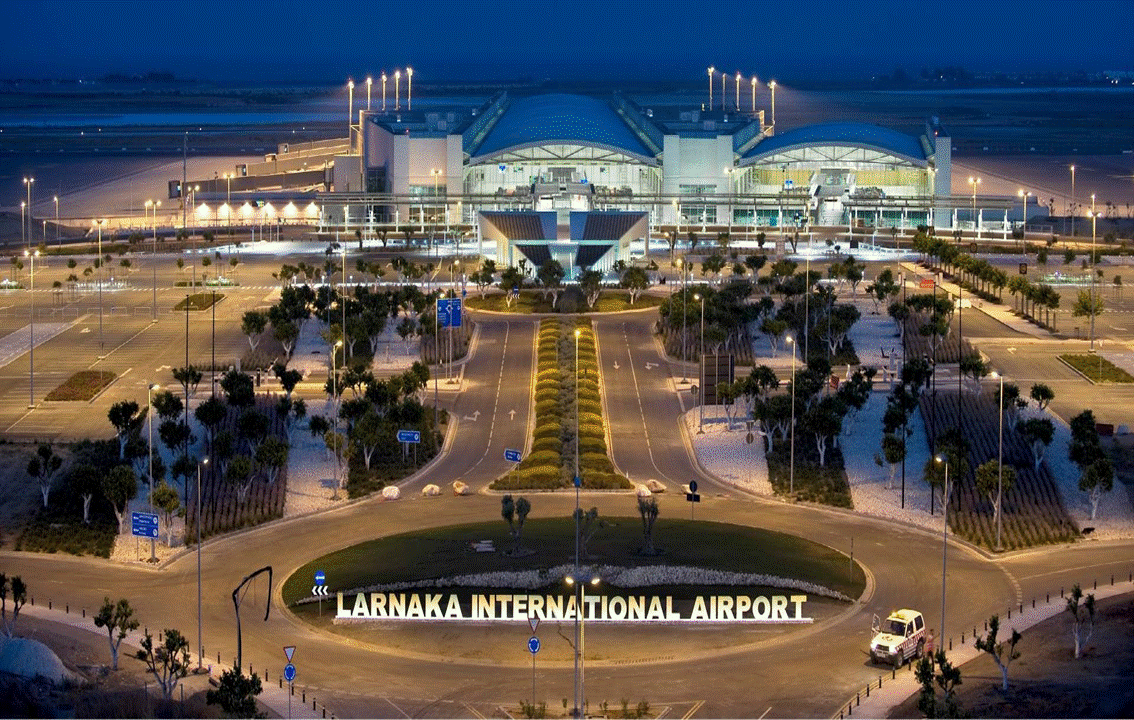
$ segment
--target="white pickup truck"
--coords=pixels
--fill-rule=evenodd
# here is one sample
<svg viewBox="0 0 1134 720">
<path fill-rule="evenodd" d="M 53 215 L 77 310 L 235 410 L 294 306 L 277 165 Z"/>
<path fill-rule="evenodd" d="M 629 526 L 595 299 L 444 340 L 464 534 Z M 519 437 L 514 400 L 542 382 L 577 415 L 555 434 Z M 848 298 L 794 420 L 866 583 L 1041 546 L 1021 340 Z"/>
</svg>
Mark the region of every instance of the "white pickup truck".
<svg viewBox="0 0 1134 720">
<path fill-rule="evenodd" d="M 923 617 L 920 612 L 908 609 L 893 611 L 881 624 L 876 615 L 872 624 L 873 637 L 870 646 L 870 655 L 872 663 L 887 662 L 898 668 L 912 657 L 919 657 L 924 653 L 926 642 L 926 631 Z"/>
</svg>

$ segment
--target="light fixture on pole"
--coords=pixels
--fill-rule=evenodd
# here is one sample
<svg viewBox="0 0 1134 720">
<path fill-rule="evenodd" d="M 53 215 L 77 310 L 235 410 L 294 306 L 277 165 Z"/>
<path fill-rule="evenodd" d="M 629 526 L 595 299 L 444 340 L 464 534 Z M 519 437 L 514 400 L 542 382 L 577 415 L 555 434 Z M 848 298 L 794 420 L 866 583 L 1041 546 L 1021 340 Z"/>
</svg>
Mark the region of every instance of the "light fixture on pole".
<svg viewBox="0 0 1134 720">
<path fill-rule="evenodd" d="M 786 335 L 786 343 L 791 346 L 792 352 L 791 379 L 791 387 L 790 391 L 791 395 L 791 432 L 789 458 L 789 495 L 794 496 L 794 449 L 795 427 L 795 397 L 796 393 L 795 382 L 796 354 L 796 346 L 795 339 L 790 335 Z"/>
<path fill-rule="evenodd" d="M 408 66 L 406 70 L 407 78 L 407 110 L 412 110 L 412 86 L 413 68 Z"/>
<path fill-rule="evenodd" d="M 1071 178 L 1071 196 L 1070 211 L 1069 213 L 1071 217 L 1071 234 L 1073 238 L 1075 235 L 1075 200 L 1076 196 L 1075 185 L 1075 179 L 1076 165 L 1070 165 L 1069 167 Z"/>
<path fill-rule="evenodd" d="M 104 260 L 102 252 L 102 228 L 105 222 L 104 218 L 93 221 L 97 227 L 98 247 L 98 258 L 96 262 L 96 268 L 98 272 L 99 315 L 99 359 L 103 359 L 104 355 L 103 312 L 103 266 Z"/>
<path fill-rule="evenodd" d="M 35 258 L 39 256 L 39 251 L 30 251 L 25 248 L 24 255 L 30 259 L 30 285 L 29 289 L 30 299 L 30 304 L 29 347 L 29 400 L 28 409 L 35 408 L 34 395 L 34 339 L 35 317 L 34 275 L 35 271 Z"/>
<path fill-rule="evenodd" d="M 756 115 L 756 90 L 758 81 L 756 76 L 753 76 L 750 81 L 751 87 L 751 92 L 752 114 L 754 118 Z"/>
<path fill-rule="evenodd" d="M 1094 209 L 1094 197 L 1092 194 L 1092 207 L 1090 214 L 1092 225 L 1091 264 L 1091 306 L 1090 311 L 1091 325 L 1090 332 L 1091 336 L 1090 345 L 1090 352 L 1095 352 L 1095 318 L 1098 313 L 1096 286 L 1097 276 L 1096 227 L 1096 223 L 1098 214 Z"/>
<path fill-rule="evenodd" d="M 708 109 L 711 111 L 713 107 L 714 100 L 713 99 L 713 79 L 715 71 L 715 67 L 711 66 L 707 69 L 709 89 L 709 100 Z"/>
<path fill-rule="evenodd" d="M 20 203 L 21 213 L 21 241 L 27 248 L 26 212 L 27 204 L 22 199 Z"/>
<path fill-rule="evenodd" d="M 157 323 L 156 302 L 156 266 L 157 268 L 156 254 L 157 232 L 156 234 L 157 212 L 161 205 L 161 201 L 146 200 L 145 206 L 153 208 L 153 232 L 152 255 L 153 288 L 152 309 L 152 318 L 151 322 Z"/>
<path fill-rule="evenodd" d="M 33 212 L 31 200 L 31 194 L 32 186 L 35 181 L 35 177 L 24 177 L 23 182 L 26 188 L 27 222 L 26 247 L 30 247 L 32 233 L 32 229 Z"/>
<path fill-rule="evenodd" d="M 777 84 L 774 79 L 769 82 L 768 86 L 771 92 L 771 126 L 774 132 L 776 122 L 775 103 L 775 91 Z"/>
<path fill-rule="evenodd" d="M 700 302 L 701 308 L 700 340 L 698 349 L 699 367 L 699 383 L 700 387 L 699 398 L 699 425 L 698 434 L 703 434 L 703 411 L 706 392 L 704 385 L 705 378 L 704 365 L 704 296 L 695 293 L 694 299 Z"/>
<path fill-rule="evenodd" d="M 598 575 L 594 575 L 585 583 L 577 567 L 575 575 L 564 576 L 565 583 L 576 589 L 575 619 L 576 623 L 575 664 L 575 692 L 574 707 L 572 713 L 572 717 L 582 717 L 585 703 L 585 689 L 584 685 L 585 671 L 585 587 L 588 583 L 592 586 L 598 586 L 602 580 Z"/>
<path fill-rule="evenodd" d="M 687 362 L 688 358 L 687 347 L 687 333 L 686 329 L 687 319 L 687 303 L 685 257 L 676 259 L 682 275 L 681 281 L 682 285 L 681 291 L 682 295 L 682 352 L 681 363 L 683 373 L 681 383 L 688 384 L 687 372 Z"/>
<path fill-rule="evenodd" d="M 367 92 L 367 111 L 369 112 L 371 109 L 371 94 L 373 79 L 370 75 L 366 78 Z"/>
<path fill-rule="evenodd" d="M 348 143 L 352 142 L 353 122 L 353 94 L 354 84 L 353 79 L 348 79 Z"/>
<path fill-rule="evenodd" d="M 54 196 L 53 199 L 55 210 L 55 238 L 58 245 L 59 243 L 59 200 L 58 196 Z"/>
<path fill-rule="evenodd" d="M 382 99 L 382 112 L 385 113 L 387 109 L 386 102 L 386 87 L 388 78 L 387 74 L 383 71 L 381 75 Z"/>
<path fill-rule="evenodd" d="M 728 77 L 728 74 L 722 71 L 721 74 L 722 85 L 721 96 L 721 103 L 722 114 L 725 110 L 726 98 L 726 85 Z"/>
<path fill-rule="evenodd" d="M 333 449 L 336 461 L 336 474 L 333 499 L 338 499 L 338 491 L 342 475 L 341 460 L 338 445 L 339 435 L 337 431 L 339 415 L 338 407 L 337 372 L 337 350 L 344 345 L 341 339 L 335 342 L 331 348 L 332 366 L 332 409 L 334 413 L 333 418 Z"/>
<path fill-rule="evenodd" d="M 579 354 L 578 350 L 581 333 L 581 328 L 576 328 L 574 332 L 575 343 L 575 474 L 573 482 L 575 486 L 576 505 L 574 517 L 575 521 L 575 570 L 577 575 L 579 571 L 581 544 L 580 527 L 580 497 L 581 480 L 579 460 L 579 404 L 578 400 L 579 370 Z M 577 603 L 575 617 L 575 640 L 574 644 L 575 688 L 573 716 L 580 717 L 580 695 L 579 672 L 580 654 L 579 650 L 580 642 L 580 630 L 579 607 Z"/>
<path fill-rule="evenodd" d="M 202 596 L 201 567 L 201 539 L 202 477 L 202 466 L 209 464 L 209 458 L 205 456 L 197 465 L 197 511 L 196 516 L 197 538 L 197 565 L 198 625 L 198 662 L 197 673 L 203 672 Z"/>
<path fill-rule="evenodd" d="M 1022 228 L 1021 241 L 1026 245 L 1027 213 L 1028 198 L 1033 194 L 1029 191 L 1019 189 L 1017 195 L 1022 199 L 1023 207 L 1023 212 L 1021 230 Z"/>
<path fill-rule="evenodd" d="M 735 103 L 736 111 L 740 113 L 740 90 L 741 74 L 738 70 L 735 75 Z"/>
<path fill-rule="evenodd" d="M 944 644 L 945 633 L 946 585 L 947 534 L 948 528 L 949 480 L 949 459 L 945 456 L 939 453 L 935 458 L 935 462 L 944 465 L 943 525 L 942 576 L 941 626 L 940 637 Z"/>
<path fill-rule="evenodd" d="M 395 111 L 400 110 L 400 86 L 401 70 L 399 69 L 394 72 L 395 84 Z"/>
<path fill-rule="evenodd" d="M 976 205 L 976 196 L 977 188 L 983 180 L 979 177 L 970 176 L 968 179 L 968 183 L 972 188 L 972 213 L 974 225 L 975 238 L 978 242 L 980 239 L 980 222 L 977 216 Z"/>
</svg>

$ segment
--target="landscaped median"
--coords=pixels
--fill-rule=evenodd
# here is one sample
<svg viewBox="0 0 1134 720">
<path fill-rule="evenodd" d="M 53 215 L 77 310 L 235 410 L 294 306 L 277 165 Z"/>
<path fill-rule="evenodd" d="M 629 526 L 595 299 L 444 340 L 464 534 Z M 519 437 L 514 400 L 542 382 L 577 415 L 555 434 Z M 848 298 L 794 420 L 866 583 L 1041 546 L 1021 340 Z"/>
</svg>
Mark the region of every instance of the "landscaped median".
<svg viewBox="0 0 1134 720">
<path fill-rule="evenodd" d="M 593 328 L 588 320 L 578 319 L 571 321 L 546 317 L 540 322 L 537 349 L 537 366 L 535 394 L 535 425 L 531 450 L 518 467 L 491 484 L 494 490 L 540 489 L 547 490 L 572 487 L 575 474 L 576 425 L 578 429 L 579 474 L 585 489 L 630 489 L 631 483 L 624 476 L 617 474 L 608 456 L 599 387 L 600 381 Z M 576 363 L 576 346 L 579 355 Z"/>
<path fill-rule="evenodd" d="M 1134 383 L 1134 376 L 1096 353 L 1087 355 L 1080 355 L 1066 354 L 1058 356 L 1059 359 L 1091 381 L 1097 383 Z"/>
</svg>

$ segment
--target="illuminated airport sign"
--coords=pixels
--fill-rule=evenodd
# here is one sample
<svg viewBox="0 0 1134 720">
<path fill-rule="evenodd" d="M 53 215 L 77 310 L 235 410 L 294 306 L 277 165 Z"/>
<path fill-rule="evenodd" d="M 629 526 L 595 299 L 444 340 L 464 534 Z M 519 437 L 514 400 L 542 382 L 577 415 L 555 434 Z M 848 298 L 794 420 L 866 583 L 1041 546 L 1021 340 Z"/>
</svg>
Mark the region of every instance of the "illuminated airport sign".
<svg viewBox="0 0 1134 720">
<path fill-rule="evenodd" d="M 534 618 L 540 621 L 575 621 L 577 608 L 575 595 L 501 593 L 497 594 L 480 594 L 393 592 L 353 593 L 353 599 L 341 592 L 337 594 L 336 620 L 426 620 L 527 622 Z M 670 595 L 583 595 L 581 616 L 585 621 L 627 623 L 650 622 L 811 623 L 814 619 L 804 616 L 803 608 L 807 595 L 711 595 L 679 600 Z"/>
</svg>

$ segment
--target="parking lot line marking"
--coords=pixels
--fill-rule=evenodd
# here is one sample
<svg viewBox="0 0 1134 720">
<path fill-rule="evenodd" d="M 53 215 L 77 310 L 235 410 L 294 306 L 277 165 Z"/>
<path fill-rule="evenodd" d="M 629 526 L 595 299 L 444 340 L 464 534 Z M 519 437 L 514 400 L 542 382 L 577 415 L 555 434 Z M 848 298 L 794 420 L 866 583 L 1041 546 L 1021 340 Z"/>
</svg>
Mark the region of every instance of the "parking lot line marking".
<svg viewBox="0 0 1134 720">
<path fill-rule="evenodd" d="M 695 703 L 690 709 L 682 718 L 682 720 L 689 720 L 700 708 L 705 702 L 704 700 Z"/>
</svg>

